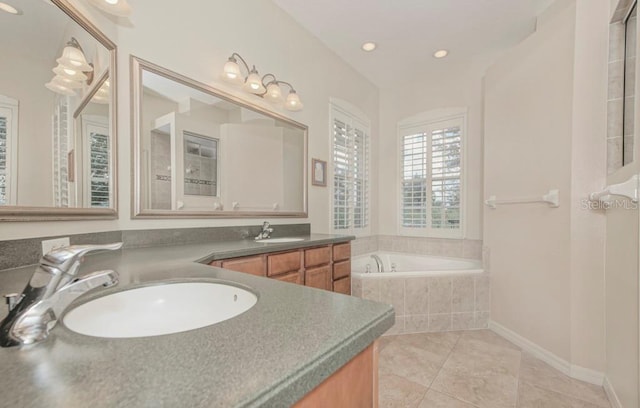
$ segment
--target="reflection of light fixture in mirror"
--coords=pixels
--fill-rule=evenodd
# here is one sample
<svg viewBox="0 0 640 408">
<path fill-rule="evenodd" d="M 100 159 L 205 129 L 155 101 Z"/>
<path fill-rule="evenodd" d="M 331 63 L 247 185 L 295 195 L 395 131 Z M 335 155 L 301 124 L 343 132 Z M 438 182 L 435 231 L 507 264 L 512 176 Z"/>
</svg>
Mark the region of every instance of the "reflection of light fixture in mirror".
<svg viewBox="0 0 640 408">
<path fill-rule="evenodd" d="M 64 49 L 61 57 L 57 59 L 57 62 L 64 67 L 72 69 L 76 69 L 85 72 L 89 72 L 93 71 L 93 67 L 87 63 L 86 58 L 81 46 L 73 36 L 70 41 L 66 45 Z"/>
<path fill-rule="evenodd" d="M 244 59 L 238 54 L 234 52 L 229 58 L 223 67 L 222 78 L 226 81 L 235 85 L 243 85 L 241 88 L 247 92 L 261 96 L 266 100 L 275 104 L 279 104 L 283 102 L 283 95 L 279 85 L 284 84 L 290 87 L 290 91 L 284 106 L 287 110 L 296 111 L 302 110 L 303 106 L 299 97 L 291 84 L 287 82 L 280 81 L 272 74 L 266 74 L 261 79 L 255 66 L 251 69 Z M 242 73 L 241 67 L 238 63 L 239 59 L 247 73 L 246 78 Z M 273 78 L 268 82 L 264 82 L 267 77 Z"/>
<path fill-rule="evenodd" d="M 9 14 L 16 15 L 23 15 L 22 11 L 11 5 L 3 2 L 0 2 L 0 11 L 3 11 Z"/>
<path fill-rule="evenodd" d="M 61 57 L 56 60 L 59 65 L 52 69 L 56 75 L 52 80 L 44 86 L 57 93 L 68 96 L 76 95 L 73 89 L 82 88 L 82 82 L 85 81 L 90 85 L 93 79 L 93 68 L 92 64 L 88 63 L 81 46 L 73 36 L 66 44 Z"/>
<path fill-rule="evenodd" d="M 132 14 L 132 9 L 126 0 L 89 0 L 89 3 L 104 12 L 120 17 L 128 17 Z"/>
<path fill-rule="evenodd" d="M 53 70 L 54 73 L 59 76 L 70 80 L 79 82 L 87 80 L 87 76 L 82 71 L 65 67 L 61 65 L 56 66 Z"/>
<path fill-rule="evenodd" d="M 45 84 L 45 87 L 50 90 L 56 93 L 68 96 L 76 96 L 75 92 L 71 89 L 59 84 L 54 82 L 54 80 L 51 81 Z"/>
<path fill-rule="evenodd" d="M 52 80 L 51 82 L 58 85 L 71 89 L 78 89 L 82 87 L 82 84 L 79 82 L 62 76 L 56 75 Z"/>
</svg>

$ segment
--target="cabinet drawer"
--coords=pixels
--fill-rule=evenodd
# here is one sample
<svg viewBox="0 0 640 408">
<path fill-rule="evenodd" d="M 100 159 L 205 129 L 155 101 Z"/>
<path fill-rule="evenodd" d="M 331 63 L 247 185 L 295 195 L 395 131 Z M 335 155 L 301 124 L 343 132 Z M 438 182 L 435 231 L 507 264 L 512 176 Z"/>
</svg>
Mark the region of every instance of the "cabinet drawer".
<svg viewBox="0 0 640 408">
<path fill-rule="evenodd" d="M 252 257 L 240 258 L 228 260 L 223 260 L 221 264 L 221 268 L 229 269 L 235 271 L 247 273 L 254 275 L 261 276 L 266 276 L 266 260 L 264 256 L 254 256 Z"/>
<path fill-rule="evenodd" d="M 268 265 L 267 272 L 268 276 L 272 276 L 294 271 L 297 271 L 301 269 L 301 251 L 296 251 L 294 252 L 284 253 L 273 255 L 268 255 L 267 259 Z"/>
<path fill-rule="evenodd" d="M 327 246 L 323 247 L 305 250 L 305 266 L 308 267 L 320 265 L 325 265 L 330 263 L 331 259 L 331 247 Z"/>
<path fill-rule="evenodd" d="M 346 278 L 341 279 L 333 281 L 333 291 L 337 293 L 343 293 L 341 294 L 351 295 L 351 281 L 350 276 Z"/>
<path fill-rule="evenodd" d="M 348 277 L 350 276 L 351 268 L 351 262 L 352 261 L 348 260 L 347 261 L 343 261 L 334 263 L 333 268 L 333 279 L 335 280 L 343 278 Z"/>
<path fill-rule="evenodd" d="M 299 272 L 295 272 L 277 276 L 272 278 L 273 279 L 296 284 L 302 284 L 302 273 L 298 271 Z"/>
<path fill-rule="evenodd" d="M 345 243 L 341 244 L 338 244 L 333 246 L 333 260 L 336 261 L 346 260 L 350 259 L 351 255 L 351 248 L 350 243 Z"/>
<path fill-rule="evenodd" d="M 305 286 L 306 286 L 332 291 L 331 266 L 324 266 L 322 267 L 307 269 L 305 272 Z"/>
</svg>

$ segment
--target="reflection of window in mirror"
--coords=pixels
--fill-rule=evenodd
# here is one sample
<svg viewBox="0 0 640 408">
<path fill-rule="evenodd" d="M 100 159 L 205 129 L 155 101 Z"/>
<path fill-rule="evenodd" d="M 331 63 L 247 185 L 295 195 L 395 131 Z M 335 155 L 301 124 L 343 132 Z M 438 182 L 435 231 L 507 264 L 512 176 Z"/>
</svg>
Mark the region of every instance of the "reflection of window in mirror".
<svg viewBox="0 0 640 408">
<path fill-rule="evenodd" d="M 110 204 L 109 165 L 109 131 L 108 118 L 95 115 L 82 115 L 83 135 L 83 144 L 85 148 L 83 156 L 85 168 L 83 174 L 89 175 L 84 181 L 83 192 L 84 190 L 84 202 L 88 204 L 90 208 L 108 208 Z"/>
<path fill-rule="evenodd" d="M 637 3 L 633 4 L 630 12 L 624 23 L 625 27 L 625 38 L 624 75 L 623 114 L 623 165 L 633 162 L 633 157 L 635 109 L 635 102 L 636 56 L 637 34 Z"/>
<path fill-rule="evenodd" d="M 71 198 L 69 192 L 68 167 L 68 153 L 73 142 L 70 140 L 72 133 L 71 125 L 72 119 L 70 109 L 69 97 L 65 96 L 56 96 L 56 103 L 54 109 L 52 127 L 52 146 L 53 172 L 52 181 L 53 183 L 54 207 L 69 207 Z"/>
<path fill-rule="evenodd" d="M 210 138 L 187 131 L 184 131 L 184 194 L 188 195 L 218 197 L 218 152 L 219 140 L 214 138 Z"/>
<path fill-rule="evenodd" d="M 16 182 L 15 178 L 17 163 L 16 164 L 17 148 L 17 137 L 18 101 L 12 98 L 0 95 L 0 205 L 16 205 Z"/>
</svg>

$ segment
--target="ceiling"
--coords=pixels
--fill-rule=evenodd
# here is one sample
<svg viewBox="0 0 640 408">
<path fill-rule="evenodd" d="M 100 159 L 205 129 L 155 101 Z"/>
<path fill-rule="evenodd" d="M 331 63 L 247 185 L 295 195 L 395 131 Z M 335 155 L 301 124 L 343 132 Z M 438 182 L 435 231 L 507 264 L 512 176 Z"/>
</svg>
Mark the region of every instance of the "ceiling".
<svg viewBox="0 0 640 408">
<path fill-rule="evenodd" d="M 372 82 L 382 88 L 397 86 L 417 78 L 428 77 L 491 59 L 518 43 L 534 31 L 537 17 L 554 0 L 336 0 L 310 1 L 290 0 L 272 0 L 280 7 Z M 439 60 L 432 57 L 433 51 L 444 48 L 450 51 L 449 57 Z M 378 47 L 375 51 L 367 53 L 361 50 L 361 45 L 368 41 L 376 42 Z"/>
</svg>

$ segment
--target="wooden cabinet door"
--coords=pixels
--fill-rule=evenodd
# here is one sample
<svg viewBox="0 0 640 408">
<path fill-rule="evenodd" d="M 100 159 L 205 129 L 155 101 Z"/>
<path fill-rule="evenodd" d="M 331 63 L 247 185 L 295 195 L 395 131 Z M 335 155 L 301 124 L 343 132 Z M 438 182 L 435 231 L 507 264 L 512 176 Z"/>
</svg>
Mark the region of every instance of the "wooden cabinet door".
<svg viewBox="0 0 640 408">
<path fill-rule="evenodd" d="M 333 290 L 334 292 L 343 294 L 347 295 L 351 295 L 351 279 L 350 277 L 346 277 L 338 280 L 333 281 Z"/>
<path fill-rule="evenodd" d="M 333 268 L 333 279 L 336 280 L 348 277 L 350 276 L 351 268 L 351 264 L 350 260 L 346 260 L 348 261 L 343 261 L 334 263 Z"/>
<path fill-rule="evenodd" d="M 305 286 L 306 286 L 332 291 L 332 275 L 331 266 L 327 265 L 328 266 L 324 266 L 316 268 L 306 269 L 305 274 Z"/>
<path fill-rule="evenodd" d="M 303 282 L 302 278 L 302 274 L 300 271 L 296 272 L 295 272 L 274 277 L 271 278 L 274 279 L 282 281 L 301 285 Z"/>
<path fill-rule="evenodd" d="M 342 244 L 337 244 L 333 246 L 333 260 L 336 261 L 348 260 L 351 256 L 351 248 L 350 243 L 344 243 Z"/>
<path fill-rule="evenodd" d="M 258 276 L 266 276 L 266 259 L 264 255 L 255 256 L 225 260 L 221 261 L 221 267 L 227 269 L 235 271 L 247 273 Z"/>
<path fill-rule="evenodd" d="M 310 267 L 329 264 L 331 261 L 331 248 L 328 246 L 323 247 L 305 250 L 305 267 L 309 268 Z"/>
<path fill-rule="evenodd" d="M 302 255 L 301 251 L 295 251 L 267 256 L 267 262 L 268 266 L 267 271 L 267 276 L 272 276 L 301 270 L 302 266 Z"/>
</svg>

